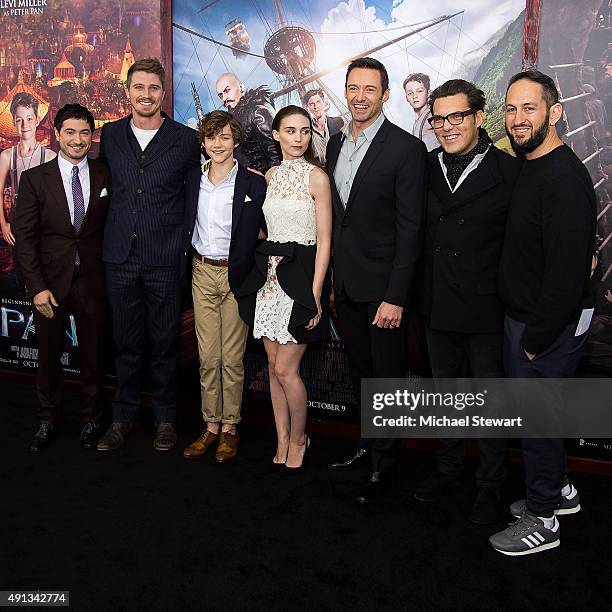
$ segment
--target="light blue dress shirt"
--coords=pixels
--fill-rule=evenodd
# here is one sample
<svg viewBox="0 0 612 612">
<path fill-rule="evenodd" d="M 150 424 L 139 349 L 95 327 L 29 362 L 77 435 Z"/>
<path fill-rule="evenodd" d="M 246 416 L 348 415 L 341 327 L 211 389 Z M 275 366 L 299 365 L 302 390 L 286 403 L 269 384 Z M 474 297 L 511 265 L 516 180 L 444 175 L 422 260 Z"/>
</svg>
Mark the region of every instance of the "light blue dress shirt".
<svg viewBox="0 0 612 612">
<path fill-rule="evenodd" d="M 345 127 L 342 145 L 334 173 L 334 178 L 341 201 L 344 207 L 346 207 L 354 179 L 359 167 L 365 156 L 370 145 L 380 128 L 385 119 L 385 115 L 381 112 L 377 120 L 359 134 L 356 143 L 353 139 L 352 134 L 352 121 Z"/>
</svg>

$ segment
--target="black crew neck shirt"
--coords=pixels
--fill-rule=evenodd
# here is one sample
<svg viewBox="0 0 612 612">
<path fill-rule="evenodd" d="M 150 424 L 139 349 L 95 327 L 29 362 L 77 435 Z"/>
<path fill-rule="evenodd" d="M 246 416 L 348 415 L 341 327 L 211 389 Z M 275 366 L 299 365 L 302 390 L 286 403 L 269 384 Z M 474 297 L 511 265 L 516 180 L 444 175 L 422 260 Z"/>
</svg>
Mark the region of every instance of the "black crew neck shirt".
<svg viewBox="0 0 612 612">
<path fill-rule="evenodd" d="M 594 252 L 596 225 L 596 198 L 591 178 L 585 166 L 567 145 L 561 145 L 544 156 L 531 160 L 525 160 L 514 189 L 509 212 L 500 271 L 500 292 L 509 316 L 526 324 L 521 346 L 528 352 L 537 354 L 546 350 L 569 324 L 577 323 L 582 308 L 589 307 L 591 258 Z"/>
</svg>

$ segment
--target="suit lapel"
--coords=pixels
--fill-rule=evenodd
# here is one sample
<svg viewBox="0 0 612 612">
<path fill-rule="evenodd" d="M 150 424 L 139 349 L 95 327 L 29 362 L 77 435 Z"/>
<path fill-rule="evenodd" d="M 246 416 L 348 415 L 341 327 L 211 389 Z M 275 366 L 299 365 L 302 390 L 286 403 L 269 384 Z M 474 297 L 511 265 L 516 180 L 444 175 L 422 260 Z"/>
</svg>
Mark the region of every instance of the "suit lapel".
<svg viewBox="0 0 612 612">
<path fill-rule="evenodd" d="M 130 125 L 131 115 L 123 119 L 123 125 L 119 125 L 109 133 L 115 144 L 119 149 L 123 155 L 123 159 L 128 160 L 136 164 L 138 163 L 135 152 L 129 142 L 128 135 L 128 130 L 131 130 Z"/>
<path fill-rule="evenodd" d="M 451 204 L 453 196 L 443 172 L 437 154 L 435 158 L 431 158 L 431 162 L 429 176 L 429 183 L 432 190 L 437 196 L 440 201 L 444 204 L 445 208 Z"/>
<path fill-rule="evenodd" d="M 448 210 L 453 210 L 458 208 L 477 198 L 483 193 L 491 189 L 502 181 L 503 179 L 496 160 L 492 144 L 487 153 L 478 166 L 466 178 L 459 188 L 455 192 Z"/>
<path fill-rule="evenodd" d="M 146 156 L 142 162 L 142 166 L 147 166 L 154 162 L 168 150 L 174 143 L 174 139 L 172 138 L 174 131 L 171 127 L 172 120 L 164 113 L 164 121 L 153 138 L 149 143 L 143 152 Z"/>
<path fill-rule="evenodd" d="M 335 169 L 338 160 L 339 154 L 343 140 L 343 134 L 339 132 L 339 134 L 332 136 L 329 141 L 329 153 L 327 156 L 326 162 L 328 174 L 332 178 L 335 171 Z"/>
<path fill-rule="evenodd" d="M 51 193 L 56 204 L 64 220 L 72 229 L 74 232 L 74 227 L 71 220 L 68 202 L 64 188 L 63 180 L 59 166 L 58 157 L 56 157 L 53 164 L 49 164 L 46 168 L 46 172 L 49 178 L 48 184 L 48 188 Z"/>
<path fill-rule="evenodd" d="M 245 204 L 245 200 L 248 190 L 249 183 L 248 170 L 244 169 L 239 163 L 235 181 L 232 205 L 232 236 L 234 236 Z"/>
<path fill-rule="evenodd" d="M 341 217 L 344 213 L 344 208 L 341 202 L 340 196 L 335 182 L 334 175 L 335 170 L 339 156 L 344 137 L 344 134 L 340 132 L 336 135 L 332 136 L 328 144 L 328 153 L 326 161 L 327 170 L 331 186 L 332 194 L 332 200 L 335 210 L 335 214 Z"/>
<path fill-rule="evenodd" d="M 104 186 L 102 183 L 102 172 L 100 172 L 99 167 L 94 160 L 89 159 L 88 162 L 90 189 L 90 195 L 85 217 L 81 226 L 79 234 L 82 233 L 92 213 L 91 212 L 94 207 L 98 205 L 101 191 Z"/>
<path fill-rule="evenodd" d="M 383 148 L 389 123 L 387 119 L 385 119 L 369 146 L 367 151 L 355 175 L 351 188 L 345 211 L 345 215 L 348 213 L 358 191 L 361 183 L 368 172 L 372 164 L 379 156 Z"/>
</svg>

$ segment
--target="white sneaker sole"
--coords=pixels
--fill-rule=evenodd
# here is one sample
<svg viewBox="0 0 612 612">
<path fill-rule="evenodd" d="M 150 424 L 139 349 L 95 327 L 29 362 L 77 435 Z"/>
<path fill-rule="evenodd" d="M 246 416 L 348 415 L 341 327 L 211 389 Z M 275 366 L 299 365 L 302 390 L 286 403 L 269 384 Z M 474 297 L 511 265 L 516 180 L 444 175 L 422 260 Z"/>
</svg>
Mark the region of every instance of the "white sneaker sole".
<svg viewBox="0 0 612 612">
<path fill-rule="evenodd" d="M 513 552 L 509 551 L 501 550 L 497 548 L 493 547 L 496 551 L 502 554 L 509 556 L 521 556 L 538 553 L 543 551 L 552 549 L 560 546 L 560 540 L 556 540 L 556 541 L 545 544 L 523 551 Z"/>
<path fill-rule="evenodd" d="M 579 503 L 576 507 L 559 509 L 555 510 L 554 513 L 556 516 L 576 514 L 576 513 L 580 512 L 581 508 L 580 504 Z M 513 514 L 516 518 L 520 518 L 522 516 L 519 514 Z"/>
</svg>

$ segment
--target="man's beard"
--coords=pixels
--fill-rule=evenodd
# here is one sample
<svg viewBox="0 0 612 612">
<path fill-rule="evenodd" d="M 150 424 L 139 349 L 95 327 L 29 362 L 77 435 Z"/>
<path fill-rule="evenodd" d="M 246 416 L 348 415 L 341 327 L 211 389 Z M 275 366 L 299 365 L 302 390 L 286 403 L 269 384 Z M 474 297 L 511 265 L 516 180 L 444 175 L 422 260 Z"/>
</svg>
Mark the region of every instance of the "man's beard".
<svg viewBox="0 0 612 612">
<path fill-rule="evenodd" d="M 533 131 L 532 136 L 520 144 L 514 138 L 512 132 L 506 128 L 506 132 L 509 138 L 513 150 L 519 157 L 523 157 L 527 154 L 532 152 L 540 146 L 544 141 L 548 133 L 549 127 L 549 111 L 547 111 L 546 116 L 541 125 Z"/>
</svg>

